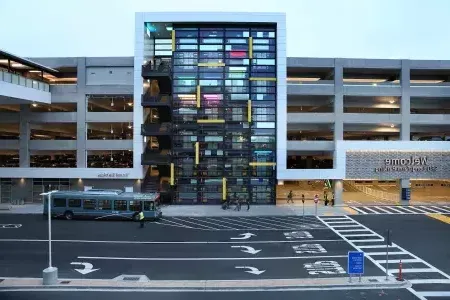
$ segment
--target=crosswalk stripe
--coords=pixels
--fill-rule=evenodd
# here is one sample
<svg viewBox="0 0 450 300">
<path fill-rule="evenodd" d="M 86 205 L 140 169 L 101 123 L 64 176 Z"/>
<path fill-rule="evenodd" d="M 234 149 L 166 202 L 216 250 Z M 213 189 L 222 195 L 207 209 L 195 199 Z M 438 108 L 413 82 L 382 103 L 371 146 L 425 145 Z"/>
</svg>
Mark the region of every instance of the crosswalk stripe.
<svg viewBox="0 0 450 300">
<path fill-rule="evenodd" d="M 301 226 L 301 224 L 293 223 L 287 223 L 289 222 L 282 220 L 284 221 L 277 220 L 279 219 L 274 219 L 270 217 L 257 217 L 260 219 L 264 219 L 262 220 L 269 219 L 265 221 L 272 222 L 274 222 L 280 224 L 285 228 L 288 229 L 293 227 L 291 226 Z"/>
<path fill-rule="evenodd" d="M 359 248 L 386 248 L 386 245 L 358 245 Z M 396 248 L 396 246 L 387 246 L 390 248 Z M 352 242 L 354 242 L 353 240 Z"/>
<path fill-rule="evenodd" d="M 448 210 L 444 208 L 436 206 L 432 206 L 432 208 L 439 210 L 444 213 L 450 213 L 450 210 Z"/>
<path fill-rule="evenodd" d="M 404 273 L 430 273 L 434 272 L 438 273 L 435 269 L 429 268 L 403 268 L 401 272 Z M 389 270 L 389 272 L 394 273 L 398 273 L 401 271 L 394 269 L 393 270 Z"/>
<path fill-rule="evenodd" d="M 427 206 L 420 206 L 420 208 L 424 209 L 422 210 L 427 210 L 427 212 L 436 213 L 441 213 L 441 212 L 431 208 Z"/>
<path fill-rule="evenodd" d="M 388 206 L 390 207 L 386 207 L 389 208 L 391 210 L 396 212 L 402 214 L 403 212 L 395 208 L 396 207 Z"/>
<path fill-rule="evenodd" d="M 364 227 L 361 225 L 354 225 L 350 224 L 352 225 L 333 225 L 333 227 L 342 227 L 346 228 L 355 227 Z"/>
<path fill-rule="evenodd" d="M 369 231 L 371 230 L 365 229 L 344 229 L 342 230 L 340 229 L 335 230 L 339 232 L 339 233 L 346 232 L 360 232 Z"/>
<path fill-rule="evenodd" d="M 411 282 L 413 284 L 450 284 L 450 279 L 411 279 L 407 281 Z"/>
<path fill-rule="evenodd" d="M 347 239 L 354 243 L 372 242 L 382 242 L 385 240 L 383 238 L 379 239 Z"/>
<path fill-rule="evenodd" d="M 186 220 L 182 219 L 180 219 L 177 217 L 173 217 L 171 218 L 180 221 L 178 222 L 183 222 L 192 224 L 206 228 L 210 229 L 217 230 L 217 228 L 205 225 L 200 224 Z"/>
<path fill-rule="evenodd" d="M 380 214 L 380 213 L 376 211 L 369 207 L 365 207 L 365 209 L 372 212 L 376 214 Z"/>
<path fill-rule="evenodd" d="M 229 225 L 238 226 L 242 228 L 234 228 L 237 230 L 241 229 L 245 229 L 248 228 L 243 225 L 241 225 L 233 223 L 228 222 L 221 219 L 216 218 L 208 217 L 208 219 L 212 219 L 214 221 L 219 223 L 223 223 Z"/>
<path fill-rule="evenodd" d="M 406 211 L 408 213 L 413 214 L 417 214 L 416 212 L 412 211 L 407 208 L 403 206 L 396 206 L 397 209 Z"/>
<path fill-rule="evenodd" d="M 191 217 L 187 217 L 191 220 L 193 220 L 197 222 L 200 222 L 200 226 L 202 221 L 204 223 L 205 223 L 216 226 L 216 227 L 218 226 L 220 227 L 218 228 L 215 229 L 222 229 L 221 227 L 231 229 L 236 229 L 228 226 L 227 226 L 215 223 L 209 222 L 211 221 L 204 220 L 204 218 L 200 219 L 200 218 L 195 219 Z"/>
<path fill-rule="evenodd" d="M 386 252 L 365 252 L 365 255 L 370 256 L 386 255 Z M 389 255 L 410 255 L 406 252 L 399 251 L 395 251 L 393 252 L 389 252 Z"/>
<path fill-rule="evenodd" d="M 359 208 L 352 206 L 351 208 L 363 214 L 368 214 L 368 213 Z"/>
<path fill-rule="evenodd" d="M 254 222 L 258 223 L 255 225 L 262 224 L 265 226 L 268 225 L 274 226 L 278 226 L 280 230 L 281 229 L 286 229 L 286 226 L 282 226 L 275 224 L 269 224 L 266 222 L 259 221 L 255 219 L 249 219 L 245 217 L 243 217 L 241 218 L 245 221 Z M 270 228 L 269 226 L 268 228 Z"/>
<path fill-rule="evenodd" d="M 235 220 L 228 217 L 223 217 L 224 219 L 235 222 L 243 224 L 246 226 L 249 226 L 246 228 L 251 228 L 257 226 L 267 229 L 273 229 L 271 228 L 266 226 L 262 226 L 258 224 L 254 224 L 246 222 L 247 221 L 242 221 L 241 218 L 239 220 Z"/>
<path fill-rule="evenodd" d="M 421 260 L 419 259 L 390 259 L 389 258 L 388 263 L 400 263 L 400 262 L 404 263 L 408 263 L 421 262 Z M 384 263 L 387 261 L 385 260 L 375 260 L 376 262 L 380 263 Z"/>
<path fill-rule="evenodd" d="M 351 237 L 356 237 L 371 236 L 369 237 L 377 236 L 377 234 L 373 233 L 369 233 L 365 234 L 343 234 L 346 238 Z"/>
<path fill-rule="evenodd" d="M 427 291 L 423 292 L 415 292 L 419 295 L 423 297 L 450 297 L 450 291 Z"/>
<path fill-rule="evenodd" d="M 428 212 L 424 210 L 423 210 L 416 206 L 409 206 L 408 208 L 411 210 L 416 211 L 421 214 L 424 214 Z"/>
<path fill-rule="evenodd" d="M 392 214 L 393 213 L 389 211 L 384 209 L 384 208 L 377 206 L 376 207 L 377 209 L 382 211 L 388 214 Z"/>
</svg>

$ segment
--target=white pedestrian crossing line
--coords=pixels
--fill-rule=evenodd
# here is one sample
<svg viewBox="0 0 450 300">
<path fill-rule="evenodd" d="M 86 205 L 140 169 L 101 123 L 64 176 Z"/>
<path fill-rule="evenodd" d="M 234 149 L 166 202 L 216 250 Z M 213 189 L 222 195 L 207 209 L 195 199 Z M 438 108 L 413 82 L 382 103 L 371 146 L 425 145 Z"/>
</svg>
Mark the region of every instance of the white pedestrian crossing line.
<svg viewBox="0 0 450 300">
<path fill-rule="evenodd" d="M 391 257 L 387 264 L 396 264 L 401 262 L 405 264 L 402 269 L 402 273 L 409 274 L 417 274 L 418 278 L 410 281 L 414 284 L 425 284 L 448 283 L 448 288 L 445 288 L 446 291 L 417 291 L 413 287 L 407 289 L 422 300 L 426 300 L 426 297 L 431 297 L 450 296 L 450 276 L 432 265 L 394 243 L 391 246 L 386 246 L 385 240 L 382 236 L 356 221 L 350 217 L 346 216 L 349 220 L 353 220 L 357 224 L 371 234 L 364 234 L 361 239 L 353 240 L 354 236 L 342 232 L 342 230 L 350 230 L 350 232 L 355 229 L 343 229 L 342 227 L 349 227 L 354 225 L 345 226 L 341 225 L 337 226 L 331 222 L 327 222 L 325 218 L 318 217 L 323 223 L 357 250 L 365 252 L 367 258 L 372 262 L 380 269 L 386 273 L 385 265 L 386 261 L 380 257 L 374 258 L 377 256 L 383 256 L 387 254 L 383 250 L 387 247 L 390 249 L 389 253 Z M 397 276 L 400 269 L 392 267 L 388 271 L 389 276 Z M 447 279 L 442 280 L 440 279 L 430 279 L 430 273 L 436 273 L 441 275 Z M 408 263 L 418 263 L 425 267 L 410 268 Z M 376 244 L 369 245 L 361 243 L 374 242 Z M 392 258 L 393 255 L 400 255 L 406 257 L 400 257 Z M 413 212 L 409 210 L 408 214 L 417 214 L 417 211 Z M 377 236 L 380 239 L 372 239 Z M 407 211 L 408 209 L 402 210 Z"/>
<path fill-rule="evenodd" d="M 341 233 L 344 232 L 360 232 L 369 231 L 366 229 L 343 229 L 345 230 L 338 229 L 337 231 Z"/>
<path fill-rule="evenodd" d="M 352 237 L 362 237 L 366 236 L 370 237 L 375 236 L 377 235 L 373 233 L 368 233 L 366 234 L 347 234 L 343 235 L 347 238 Z M 343 231 L 338 231 L 341 232 Z"/>
<path fill-rule="evenodd" d="M 445 214 L 450 214 L 450 208 L 447 206 L 430 206 L 418 205 L 420 206 L 412 205 L 405 206 L 395 205 L 388 205 L 384 206 L 350 206 L 348 207 L 356 211 L 360 214 L 365 214 L 363 215 L 372 214 L 426 214 L 430 213 Z"/>
</svg>

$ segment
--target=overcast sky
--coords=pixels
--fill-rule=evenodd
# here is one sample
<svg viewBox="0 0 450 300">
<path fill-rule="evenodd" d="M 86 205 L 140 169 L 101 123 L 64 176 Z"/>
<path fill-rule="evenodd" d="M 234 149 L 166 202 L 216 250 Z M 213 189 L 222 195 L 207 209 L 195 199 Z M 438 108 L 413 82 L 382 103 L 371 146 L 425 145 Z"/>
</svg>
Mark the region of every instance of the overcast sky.
<svg viewBox="0 0 450 300">
<path fill-rule="evenodd" d="M 238 11 L 287 12 L 287 56 L 317 57 L 392 58 L 430 59 L 450 59 L 450 0 L 261 0 L 98 0 L 0 0 L 0 48 L 18 55 L 30 57 L 49 56 L 132 56 L 134 44 L 134 11 Z"/>
</svg>

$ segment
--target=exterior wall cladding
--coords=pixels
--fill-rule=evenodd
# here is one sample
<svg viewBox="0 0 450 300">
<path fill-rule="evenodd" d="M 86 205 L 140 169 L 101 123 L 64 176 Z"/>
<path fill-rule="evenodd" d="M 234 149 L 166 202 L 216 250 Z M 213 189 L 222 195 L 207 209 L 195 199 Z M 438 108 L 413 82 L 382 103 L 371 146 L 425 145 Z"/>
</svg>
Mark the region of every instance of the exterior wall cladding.
<svg viewBox="0 0 450 300">
<path fill-rule="evenodd" d="M 259 203 L 274 203 L 276 182 L 281 183 L 286 180 L 333 179 L 336 183 L 335 192 L 338 199 L 343 179 L 358 177 L 357 170 L 349 170 L 355 163 L 349 160 L 353 157 L 382 157 L 383 161 L 391 158 L 389 152 L 394 150 L 395 158 L 423 157 L 430 151 L 436 153 L 428 161 L 444 161 L 450 150 L 449 141 L 417 141 L 412 138 L 413 133 L 427 132 L 433 127 L 449 136 L 450 115 L 438 109 L 449 109 L 450 93 L 450 61 L 391 60 L 371 59 L 287 58 L 285 18 L 282 14 L 204 13 L 136 13 L 135 57 L 73 58 L 31 58 L 36 62 L 54 68 L 77 67 L 77 85 L 51 85 L 51 104 L 76 103 L 76 112 L 58 113 L 32 113 L 28 104 L 21 104 L 18 113 L 0 112 L 0 123 L 19 123 L 21 139 L 16 143 L 0 142 L 0 150 L 20 150 L 20 168 L 0 168 L 3 202 L 5 186 L 10 185 L 12 199 L 36 200 L 35 194 L 48 189 L 48 183 L 64 179 L 71 189 L 133 187 L 135 191 L 158 188 L 180 203 L 202 202 L 217 203 L 232 193 Z M 76 122 L 77 141 L 47 141 L 38 144 L 30 140 L 30 123 L 43 124 Z M 133 150 L 133 167 L 112 169 L 88 168 L 86 152 L 92 150 Z M 133 124 L 133 140 L 86 140 L 86 122 L 113 123 L 118 121 Z M 30 153 L 35 150 L 76 150 L 76 168 L 30 168 Z M 126 95 L 134 97 L 133 112 L 96 113 L 87 111 L 87 95 Z M 149 49 L 153 36 L 147 33 L 146 23 L 171 23 L 174 35 L 168 36 L 171 53 L 169 57 L 156 54 L 156 43 Z M 313 153 L 330 153 L 333 163 L 329 169 L 313 168 L 296 169 L 288 167 L 288 156 L 316 155 Z M 381 125 L 398 134 L 396 140 L 370 141 L 346 138 L 346 131 L 376 131 Z M 331 138 L 326 140 L 287 139 L 291 131 L 329 131 Z M 375 108 L 382 99 L 389 99 L 390 111 L 354 111 L 368 101 Z M 210 46 L 203 52 L 201 39 L 213 39 L 207 31 L 221 41 L 214 51 Z M 403 172 L 398 176 L 378 174 L 373 177 L 406 180 L 418 177 Z M 432 173 L 429 178 L 450 178 L 449 168 Z M 426 103 L 439 112 L 412 113 L 412 108 L 428 108 Z M 190 59 L 193 72 L 182 73 L 183 59 Z M 158 60 L 168 62 L 169 70 L 153 68 Z M 302 107 L 317 107 L 320 101 L 326 107 L 304 112 Z M 155 111 L 161 119 L 155 122 L 148 119 Z M 445 79 L 418 83 L 414 79 Z M 181 99 L 179 94 L 192 95 L 192 99 Z M 376 160 L 369 167 L 382 168 Z M 227 32 L 249 32 L 234 36 Z M 239 69 L 238 75 L 230 74 Z M 363 172 L 372 174 L 372 169 Z"/>
</svg>

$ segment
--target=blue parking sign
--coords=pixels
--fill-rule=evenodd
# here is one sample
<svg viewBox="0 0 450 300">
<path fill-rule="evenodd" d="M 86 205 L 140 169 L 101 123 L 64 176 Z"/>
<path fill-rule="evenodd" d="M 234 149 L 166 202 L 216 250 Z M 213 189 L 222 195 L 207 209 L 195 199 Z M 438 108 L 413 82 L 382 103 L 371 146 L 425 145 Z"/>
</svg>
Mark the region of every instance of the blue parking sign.
<svg viewBox="0 0 450 300">
<path fill-rule="evenodd" d="M 354 251 L 349 251 L 348 254 L 348 269 L 347 271 L 349 275 L 360 275 L 364 274 L 364 252 Z"/>
</svg>

